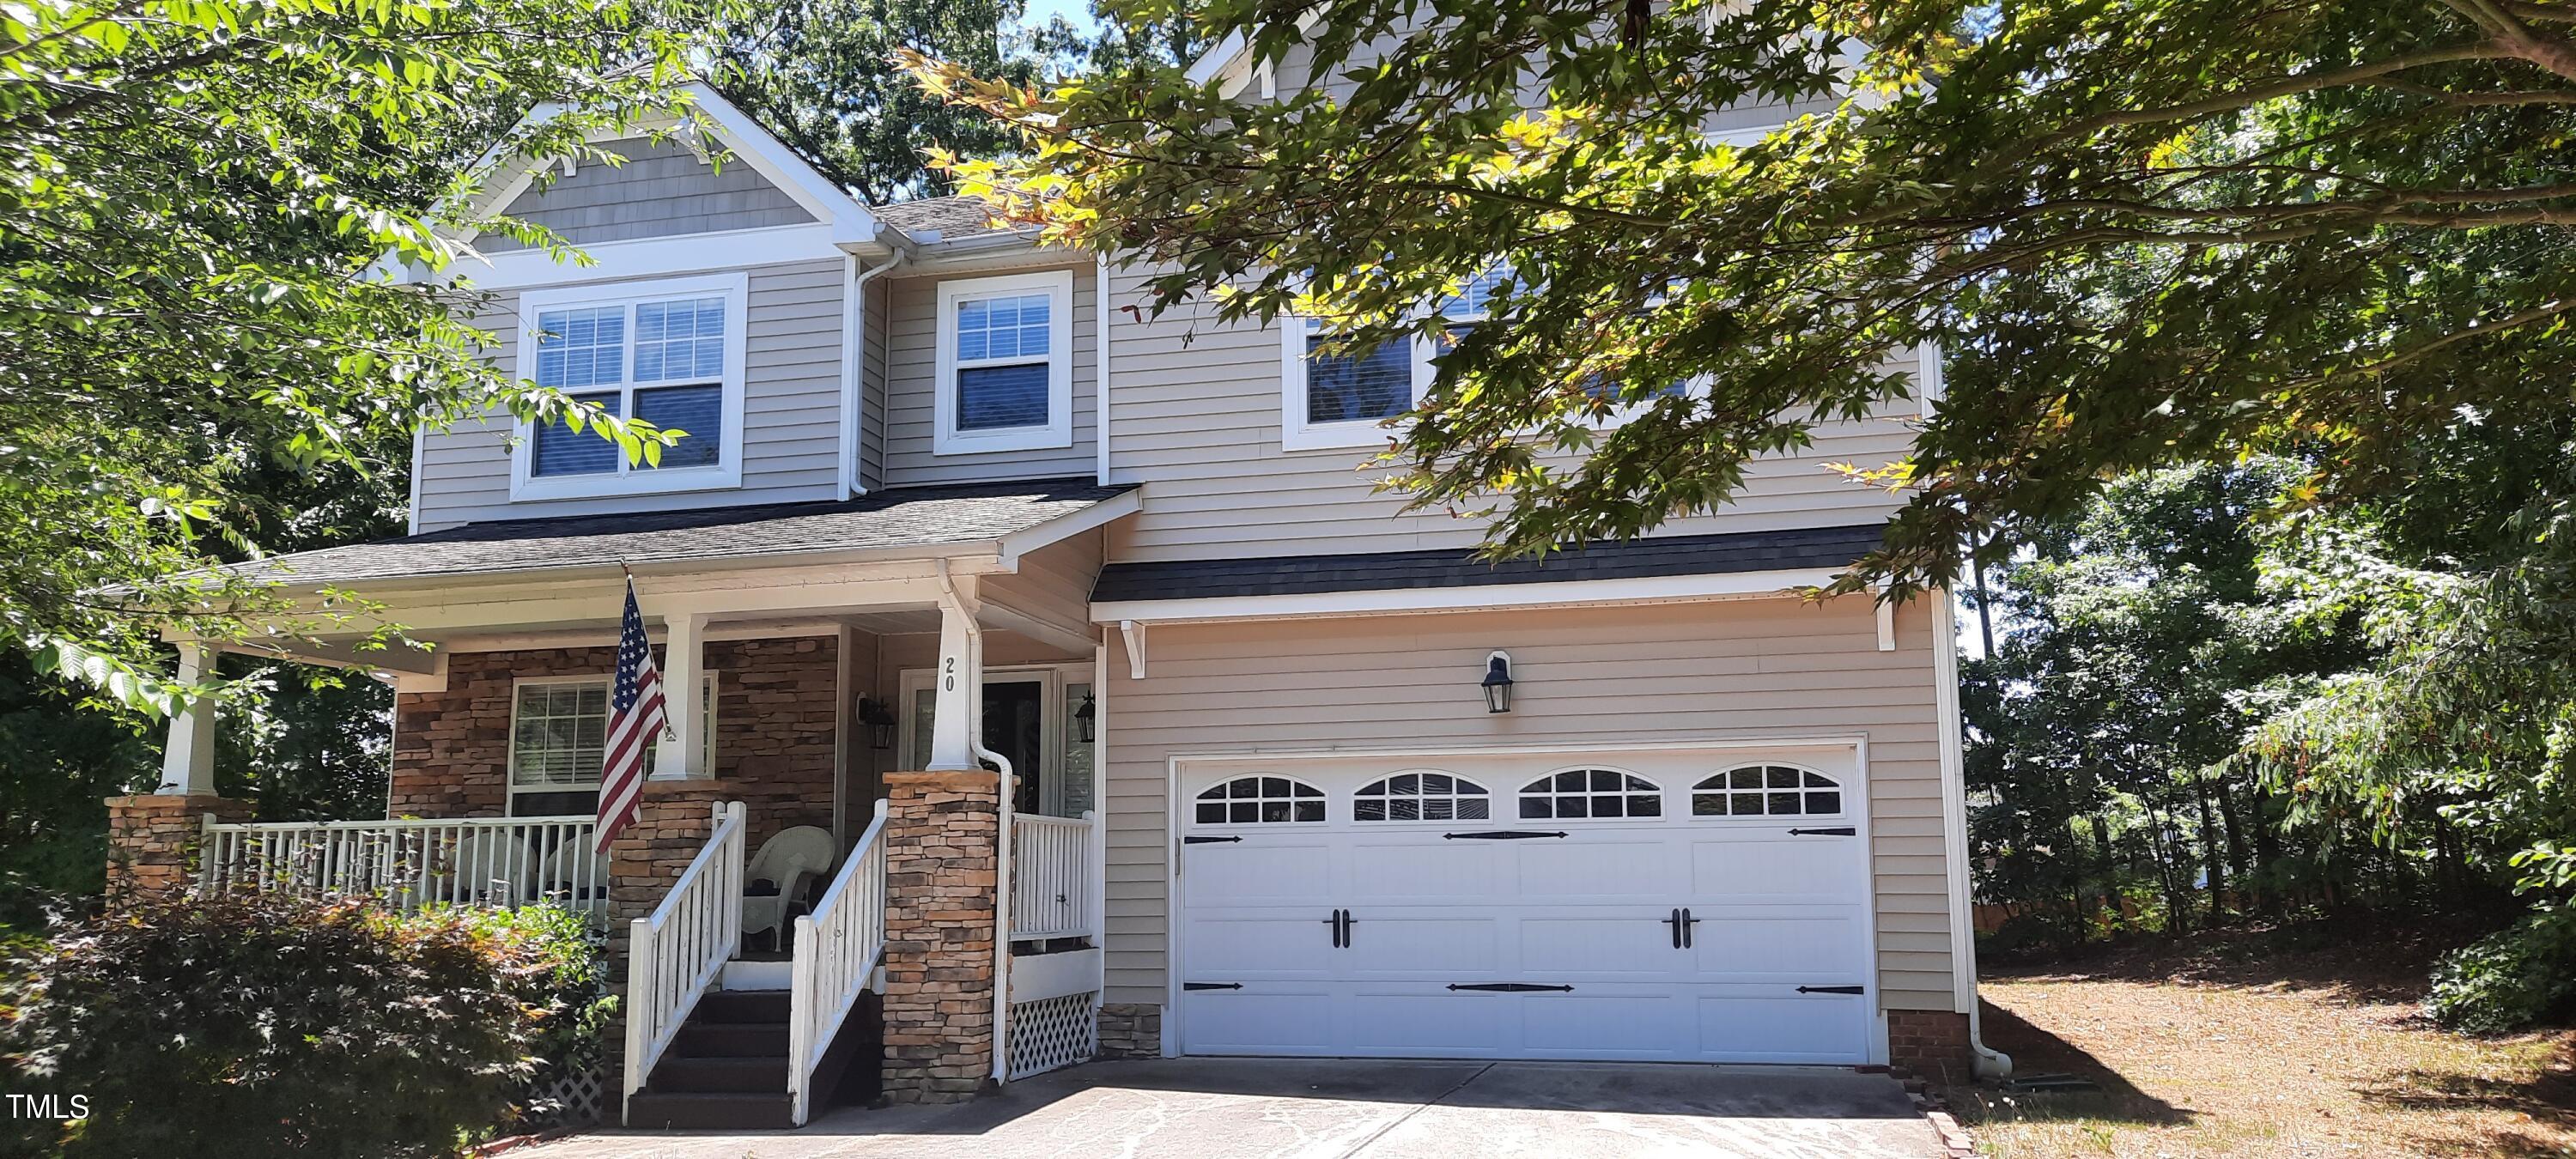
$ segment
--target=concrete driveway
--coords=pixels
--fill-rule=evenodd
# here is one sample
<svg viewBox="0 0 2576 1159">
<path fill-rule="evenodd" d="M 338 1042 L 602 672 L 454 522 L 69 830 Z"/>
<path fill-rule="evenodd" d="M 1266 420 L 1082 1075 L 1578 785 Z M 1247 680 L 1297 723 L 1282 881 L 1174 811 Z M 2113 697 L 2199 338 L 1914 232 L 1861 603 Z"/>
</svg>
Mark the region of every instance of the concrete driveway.
<svg viewBox="0 0 2576 1159">
<path fill-rule="evenodd" d="M 1013 1159 L 1042 1156 L 1116 1156 L 1139 1159 L 1548 1156 L 1557 1159 L 1644 1155 L 1739 1156 L 1766 1159 L 1923 1159 L 1941 1154 L 1936 1134 L 1890 1077 L 1836 1069 L 1743 1066 L 1304 1060 L 1173 1059 L 1092 1063 L 1013 1084 L 1004 1092 L 955 1106 L 839 1110 L 789 1134 L 592 1134 L 511 1153 L 529 1159 L 818 1159 L 852 1157 Z"/>
</svg>

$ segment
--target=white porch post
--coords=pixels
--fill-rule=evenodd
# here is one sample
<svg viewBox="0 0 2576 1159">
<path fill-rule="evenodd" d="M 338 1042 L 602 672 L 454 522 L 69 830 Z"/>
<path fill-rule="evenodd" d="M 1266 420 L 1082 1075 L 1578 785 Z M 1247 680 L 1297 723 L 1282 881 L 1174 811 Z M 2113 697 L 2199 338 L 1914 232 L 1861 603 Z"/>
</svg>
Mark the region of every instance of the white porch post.
<svg viewBox="0 0 2576 1159">
<path fill-rule="evenodd" d="M 713 775 L 706 766 L 705 718 L 700 709 L 703 695 L 705 614 L 673 612 L 665 616 L 666 644 L 664 671 L 667 729 L 659 743 L 654 780 L 702 779 Z"/>
<path fill-rule="evenodd" d="M 961 590 L 956 601 L 943 603 L 931 744 L 927 771 L 962 771 L 982 768 L 974 755 L 971 736 L 972 698 L 978 679 L 978 661 L 971 639 L 972 596 Z"/>
<path fill-rule="evenodd" d="M 156 795 L 214 795 L 215 705 L 211 698 L 197 697 L 172 713 L 161 779 Z M 217 651 L 211 644 L 190 641 L 178 644 L 177 680 L 193 686 L 210 678 L 214 674 Z"/>
</svg>

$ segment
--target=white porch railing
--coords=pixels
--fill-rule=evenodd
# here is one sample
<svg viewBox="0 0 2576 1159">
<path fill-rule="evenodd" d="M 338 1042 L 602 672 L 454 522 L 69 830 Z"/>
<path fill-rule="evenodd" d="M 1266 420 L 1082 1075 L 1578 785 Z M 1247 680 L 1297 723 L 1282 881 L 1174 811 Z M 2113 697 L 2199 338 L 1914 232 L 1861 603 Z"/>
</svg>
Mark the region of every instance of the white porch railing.
<svg viewBox="0 0 2576 1159">
<path fill-rule="evenodd" d="M 514 907 L 550 900 L 584 910 L 605 910 L 609 875 L 606 859 L 594 853 L 596 821 L 590 816 L 260 823 L 206 823 L 197 883 L 202 891 L 241 888 L 308 894 L 341 893 L 375 896 L 388 906 L 407 911 L 431 904 Z"/>
<path fill-rule="evenodd" d="M 812 1105 L 816 1071 L 881 960 L 885 943 L 887 801 L 878 799 L 871 823 L 809 915 L 799 916 L 794 922 L 791 978 L 789 1091 L 792 1097 L 792 1123 L 805 1125 Z"/>
<path fill-rule="evenodd" d="M 650 916 L 635 919 L 631 926 L 624 1081 L 626 1099 L 640 1089 L 700 998 L 739 949 L 746 829 L 744 805 L 739 802 L 720 802 L 714 806 L 714 825 L 708 841 Z"/>
<path fill-rule="evenodd" d="M 1091 871 L 1091 837 L 1096 815 L 1087 811 L 1077 819 L 1022 813 L 1011 817 L 1012 865 L 1011 937 L 1016 940 L 1098 936 L 1098 908 Z"/>
</svg>

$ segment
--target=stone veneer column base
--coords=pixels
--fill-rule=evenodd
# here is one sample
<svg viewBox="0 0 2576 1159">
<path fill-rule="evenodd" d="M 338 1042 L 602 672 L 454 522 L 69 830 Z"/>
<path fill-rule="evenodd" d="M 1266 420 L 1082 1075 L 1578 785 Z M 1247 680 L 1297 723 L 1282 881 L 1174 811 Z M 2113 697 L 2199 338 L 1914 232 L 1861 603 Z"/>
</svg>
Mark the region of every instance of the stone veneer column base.
<svg viewBox="0 0 2576 1159">
<path fill-rule="evenodd" d="M 972 1098 L 991 1078 L 994 1041 L 994 944 L 999 825 L 999 775 L 981 770 L 956 772 L 895 772 L 884 775 L 889 808 L 884 836 L 887 859 L 883 1094 L 892 1103 L 954 1102 Z"/>
<path fill-rule="evenodd" d="M 1155 1004 L 1129 1003 L 1105 1003 L 1098 1012 L 1098 1058 L 1159 1058 L 1162 1051 L 1160 1023 L 1162 1008 Z"/>
<path fill-rule="evenodd" d="M 206 794 L 121 796 L 107 799 L 109 822 L 106 896 L 115 904 L 183 890 L 194 883 L 194 863 L 206 814 L 213 813 L 223 822 L 240 822 L 256 815 L 253 803 Z"/>
<path fill-rule="evenodd" d="M 1969 1022 L 1967 1014 L 1948 1011 L 1889 1010 L 1887 1014 L 1891 1066 L 1901 1068 L 1926 1081 L 1946 1085 L 1971 1081 L 1974 1075 L 1969 1045 Z"/>
</svg>

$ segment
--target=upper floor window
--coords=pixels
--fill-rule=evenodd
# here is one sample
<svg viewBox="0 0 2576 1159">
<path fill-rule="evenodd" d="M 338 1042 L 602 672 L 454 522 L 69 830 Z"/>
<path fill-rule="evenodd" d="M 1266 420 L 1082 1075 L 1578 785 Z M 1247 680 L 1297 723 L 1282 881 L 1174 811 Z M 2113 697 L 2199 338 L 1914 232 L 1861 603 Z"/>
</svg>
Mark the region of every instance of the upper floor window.
<svg viewBox="0 0 2576 1159">
<path fill-rule="evenodd" d="M 1385 423 L 1412 410 L 1434 375 L 1429 361 L 1439 347 L 1458 340 L 1487 318 L 1491 296 L 1509 274 L 1498 270 L 1471 278 L 1456 297 L 1442 304 L 1441 313 L 1448 320 L 1444 337 L 1429 344 L 1401 338 L 1367 350 L 1340 348 L 1324 335 L 1316 319 L 1287 319 L 1283 355 L 1283 450 L 1300 450 L 1374 445 L 1391 437 Z"/>
<path fill-rule="evenodd" d="M 619 417 L 637 418 L 682 435 L 660 451 L 659 462 L 629 462 L 621 447 L 592 430 L 575 431 L 559 423 L 522 425 L 514 464 L 513 499 L 547 499 L 736 486 L 740 479 L 746 276 L 732 275 L 534 292 L 523 295 L 518 375 Z"/>
<path fill-rule="evenodd" d="M 1070 447 L 1071 443 L 1071 353 L 1072 273 L 1059 271 L 946 281 L 939 286 L 934 454 L 960 454 Z"/>
</svg>

